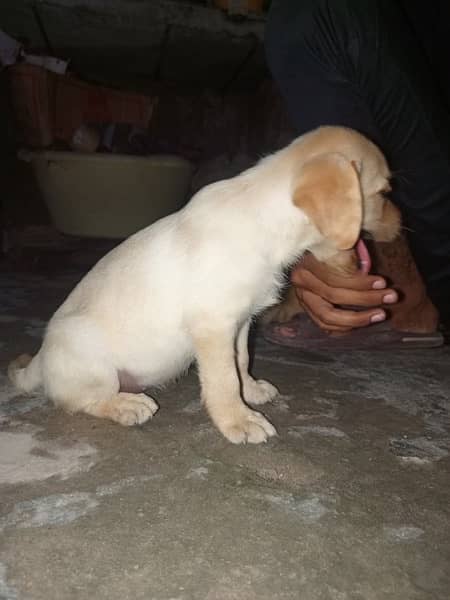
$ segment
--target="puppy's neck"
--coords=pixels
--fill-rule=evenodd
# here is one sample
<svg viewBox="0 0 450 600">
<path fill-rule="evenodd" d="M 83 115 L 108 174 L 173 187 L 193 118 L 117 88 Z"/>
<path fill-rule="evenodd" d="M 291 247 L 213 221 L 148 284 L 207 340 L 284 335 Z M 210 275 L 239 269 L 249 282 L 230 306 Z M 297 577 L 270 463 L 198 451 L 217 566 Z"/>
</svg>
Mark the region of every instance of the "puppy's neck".
<svg viewBox="0 0 450 600">
<path fill-rule="evenodd" d="M 247 217 L 254 218 L 258 241 L 261 251 L 265 252 L 275 267 L 282 269 L 290 265 L 317 241 L 317 231 L 311 224 L 307 216 L 293 203 L 292 196 L 294 181 L 292 168 L 282 160 L 282 155 L 278 153 L 265 159 L 241 176 L 246 186 L 246 192 L 242 197 L 242 203 L 250 209 L 246 211 Z"/>
</svg>

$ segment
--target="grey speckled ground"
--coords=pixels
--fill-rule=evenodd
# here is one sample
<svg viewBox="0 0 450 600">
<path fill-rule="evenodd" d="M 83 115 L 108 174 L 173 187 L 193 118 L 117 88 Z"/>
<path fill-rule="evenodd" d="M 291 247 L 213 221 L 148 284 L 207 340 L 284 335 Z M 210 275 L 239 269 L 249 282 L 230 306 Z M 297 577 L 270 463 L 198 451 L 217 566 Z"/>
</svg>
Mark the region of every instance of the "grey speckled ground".
<svg viewBox="0 0 450 600">
<path fill-rule="evenodd" d="M 0 600 L 134 599 L 159 600 L 446 600 L 450 597 L 449 432 L 450 348 L 395 354 L 351 354 L 336 356 L 300 354 L 257 341 L 254 372 L 276 383 L 284 394 L 264 411 L 278 427 L 279 437 L 262 446 L 235 447 L 226 442 L 211 425 L 199 404 L 195 372 L 156 395 L 162 407 L 153 420 L 141 428 L 129 429 L 83 416 L 70 417 L 50 406 L 39 394 L 26 398 L 17 394 L 4 378 L 6 362 L 20 351 L 35 351 L 45 322 L 77 277 L 71 274 L 48 276 L 1 275 L 0 420 Z"/>
</svg>

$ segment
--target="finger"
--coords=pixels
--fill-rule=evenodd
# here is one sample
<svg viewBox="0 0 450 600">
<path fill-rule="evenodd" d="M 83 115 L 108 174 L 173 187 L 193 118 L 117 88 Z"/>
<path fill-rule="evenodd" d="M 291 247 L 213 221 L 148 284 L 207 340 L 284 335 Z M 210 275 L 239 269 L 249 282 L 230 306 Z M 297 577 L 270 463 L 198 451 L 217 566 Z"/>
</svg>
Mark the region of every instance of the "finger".
<svg viewBox="0 0 450 600">
<path fill-rule="evenodd" d="M 379 306 L 383 304 L 395 304 L 398 300 L 398 295 L 396 291 L 389 288 L 382 290 L 364 290 L 334 287 L 324 282 L 314 274 L 307 270 L 303 270 L 297 274 L 296 281 L 294 285 L 312 292 L 333 304 L 360 306 L 370 307 Z"/>
<path fill-rule="evenodd" d="M 308 313 L 312 315 L 327 328 L 333 327 L 336 328 L 357 328 L 362 327 L 385 320 L 386 314 L 383 310 L 378 308 L 361 311 L 345 310 L 337 308 L 332 304 L 321 297 L 306 290 L 303 290 L 302 299 L 303 304 Z"/>
<path fill-rule="evenodd" d="M 311 260 L 308 256 L 308 260 L 304 260 L 295 267 L 291 274 L 291 279 L 294 284 L 300 285 L 305 272 L 309 272 L 313 274 L 318 278 L 331 287 L 359 290 L 382 290 L 386 288 L 387 284 L 385 279 L 378 275 L 367 275 L 361 272 L 358 272 L 351 276 L 346 276 L 336 273 L 327 267 L 324 263 L 321 263 L 315 259 Z"/>
<path fill-rule="evenodd" d="M 328 333 L 346 333 L 350 332 L 353 328 L 335 326 L 331 325 L 325 323 L 320 319 L 312 312 L 305 306 L 305 311 L 308 315 L 314 322 L 319 328 Z"/>
<path fill-rule="evenodd" d="M 320 319 L 314 311 L 314 302 L 312 302 L 313 308 L 310 308 L 308 294 L 307 295 L 307 299 L 306 303 L 303 299 L 302 289 L 298 288 L 299 295 L 298 298 L 300 304 L 304 310 L 313 321 L 317 325 L 323 330 L 327 332 L 338 332 L 343 333 L 351 331 L 351 328 L 339 326 L 331 325 L 327 324 Z"/>
</svg>

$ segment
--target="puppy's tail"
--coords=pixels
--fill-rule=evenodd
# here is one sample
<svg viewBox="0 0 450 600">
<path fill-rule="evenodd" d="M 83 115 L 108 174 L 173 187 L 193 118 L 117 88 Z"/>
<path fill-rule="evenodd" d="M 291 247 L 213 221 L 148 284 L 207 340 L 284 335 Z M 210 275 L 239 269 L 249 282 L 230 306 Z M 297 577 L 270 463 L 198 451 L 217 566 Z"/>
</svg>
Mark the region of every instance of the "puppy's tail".
<svg viewBox="0 0 450 600">
<path fill-rule="evenodd" d="M 8 369 L 8 376 L 11 382 L 20 390 L 27 393 L 30 392 L 39 386 L 42 382 L 41 369 L 40 365 L 39 354 L 33 357 L 29 355 L 23 354 L 9 364 Z"/>
</svg>

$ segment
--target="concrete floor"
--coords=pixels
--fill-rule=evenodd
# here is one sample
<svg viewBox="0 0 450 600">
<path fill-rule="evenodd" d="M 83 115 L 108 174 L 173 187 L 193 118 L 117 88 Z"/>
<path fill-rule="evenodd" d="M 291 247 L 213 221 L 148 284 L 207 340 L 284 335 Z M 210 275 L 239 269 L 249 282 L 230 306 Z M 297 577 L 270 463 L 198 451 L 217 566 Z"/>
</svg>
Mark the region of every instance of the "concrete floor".
<svg viewBox="0 0 450 600">
<path fill-rule="evenodd" d="M 128 429 L 85 416 L 70 417 L 53 408 L 39 393 L 27 398 L 17 394 L 6 380 L 4 367 L 12 356 L 37 349 L 44 323 L 79 276 L 73 271 L 50 271 L 54 274 L 4 273 L 0 276 L 1 329 L 0 366 L 0 600 L 140 600 L 447 600 L 450 596 L 450 457 L 449 427 L 450 348 L 400 353 L 325 355 L 292 352 L 257 340 L 254 372 L 274 382 L 284 394 L 264 410 L 278 429 L 279 437 L 262 446 L 233 446 L 220 436 L 200 407 L 195 372 L 156 394 L 161 407 L 154 419 L 141 427 Z"/>
</svg>

